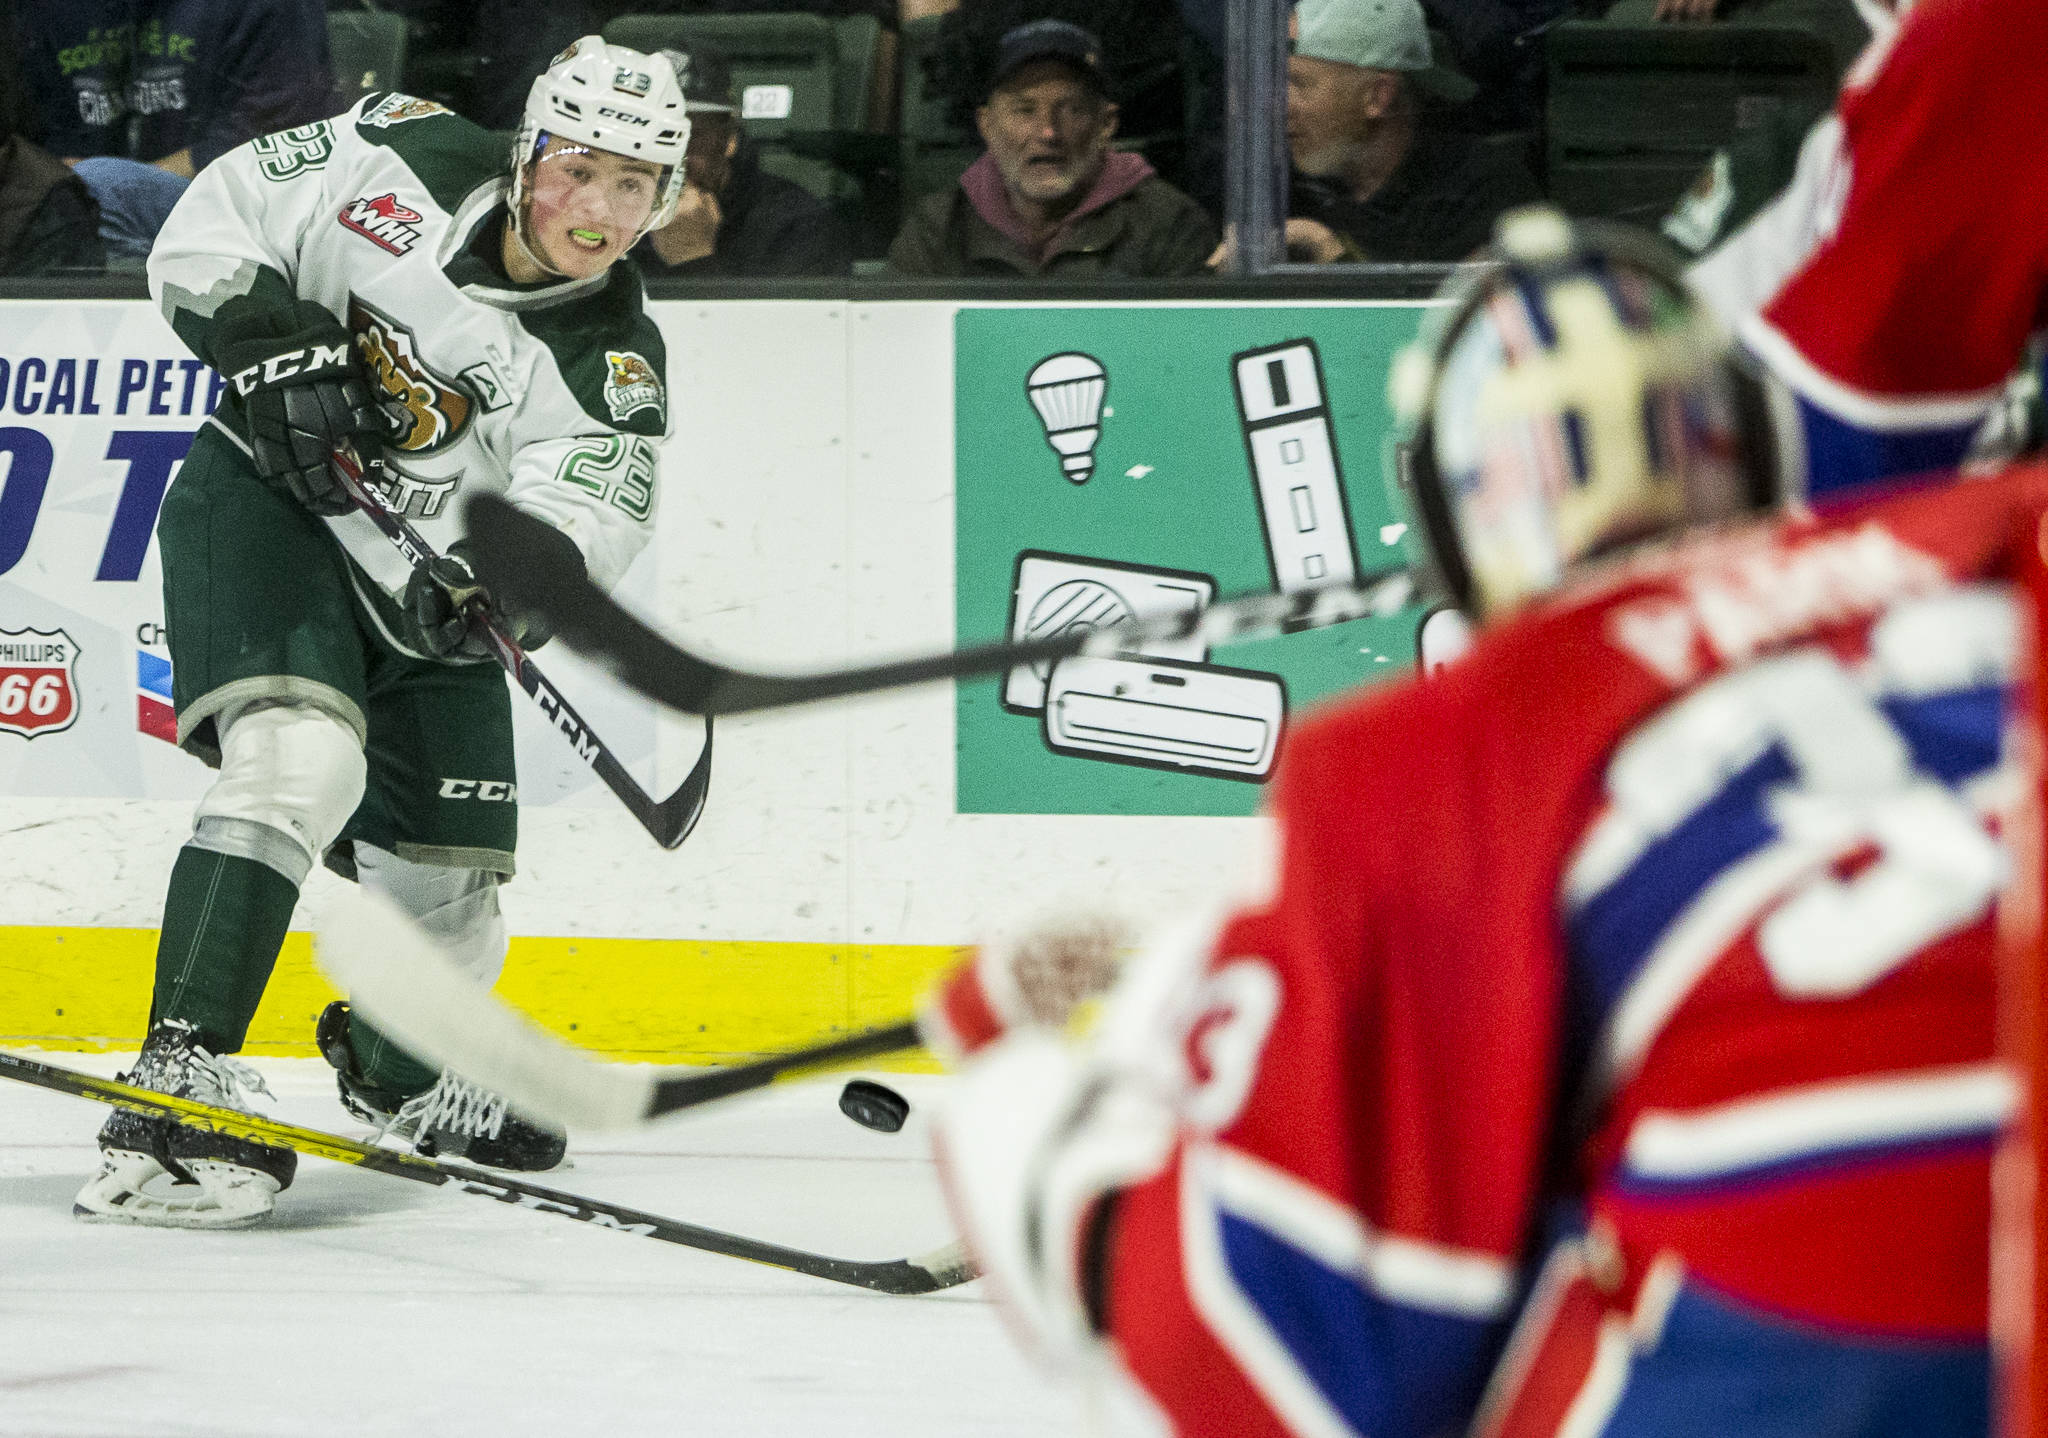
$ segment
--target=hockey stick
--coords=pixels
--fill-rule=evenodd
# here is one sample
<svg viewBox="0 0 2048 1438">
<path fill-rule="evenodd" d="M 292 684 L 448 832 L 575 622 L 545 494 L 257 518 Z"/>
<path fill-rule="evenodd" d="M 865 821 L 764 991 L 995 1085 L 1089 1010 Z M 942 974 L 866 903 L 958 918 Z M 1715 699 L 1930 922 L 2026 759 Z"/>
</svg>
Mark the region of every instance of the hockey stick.
<svg viewBox="0 0 2048 1438">
<path fill-rule="evenodd" d="M 502 1095 L 514 1111 L 558 1127 L 600 1130 L 631 1128 L 661 1115 L 795 1078 L 855 1065 L 863 1059 L 917 1047 L 922 1039 L 910 1021 L 729 1068 L 665 1070 L 607 1063 L 552 1036 L 456 968 L 437 945 L 387 901 L 366 891 L 350 891 L 334 898 L 319 933 L 318 962 L 360 1012 L 397 1043 Z"/>
<path fill-rule="evenodd" d="M 478 605 L 466 617 L 495 659 L 571 744 L 579 758 L 588 764 L 657 842 L 665 848 L 675 849 L 688 837 L 701 816 L 708 794 L 712 748 L 711 722 L 707 716 L 704 746 L 690 773 L 671 796 L 658 802 L 639 785 L 632 775 L 545 676 L 486 606 Z M 392 508 L 363 476 L 362 467 L 351 450 L 336 450 L 332 467 L 347 495 L 415 568 L 438 557 L 401 512 Z"/>
<path fill-rule="evenodd" d="M 380 1173 L 632 1234 L 890 1294 L 923 1294 L 955 1286 L 979 1276 L 957 1241 L 917 1258 L 877 1261 L 838 1259 L 715 1230 L 596 1199 L 558 1191 L 493 1172 L 375 1147 L 349 1138 L 169 1095 L 0 1051 L 0 1076 L 149 1116 L 167 1118 L 187 1126 L 293 1150 Z"/>
<path fill-rule="evenodd" d="M 1264 592 L 1222 601 L 1200 611 L 1143 618 L 1111 627 L 1013 643 L 991 643 L 918 658 L 806 675 L 779 675 L 730 669 L 673 645 L 621 607 L 574 566 L 562 564 L 557 547 L 535 541 L 543 524 L 494 496 L 479 494 L 467 502 L 466 517 L 481 576 L 493 592 L 510 595 L 545 617 L 569 645 L 600 657 L 622 682 L 676 711 L 707 716 L 739 714 L 936 680 L 991 673 L 1077 655 L 1115 655 L 1144 642 L 1194 637 L 1212 645 L 1268 633 L 1315 627 L 1394 611 L 1416 593 L 1414 578 L 1404 570 L 1352 585 L 1333 585 L 1287 594 Z"/>
</svg>

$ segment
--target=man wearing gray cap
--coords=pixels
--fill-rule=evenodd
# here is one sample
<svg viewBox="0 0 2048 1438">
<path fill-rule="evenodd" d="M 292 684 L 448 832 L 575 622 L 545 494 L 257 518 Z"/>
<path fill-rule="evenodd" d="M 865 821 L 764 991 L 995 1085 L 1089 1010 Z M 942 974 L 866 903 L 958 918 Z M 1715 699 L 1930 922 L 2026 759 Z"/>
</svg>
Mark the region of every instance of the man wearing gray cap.
<svg viewBox="0 0 2048 1438">
<path fill-rule="evenodd" d="M 891 272 L 915 276 L 1017 275 L 1048 278 L 1200 275 L 1218 238 L 1214 224 L 1196 203 L 1158 177 L 1143 157 L 1110 149 L 1118 118 L 1102 65 L 1099 41 L 1088 31 L 1060 20 L 1044 19 L 1015 27 L 1001 36 L 989 94 L 975 116 L 987 149 L 952 190 L 925 197 L 912 209 L 888 254 Z"/>
<path fill-rule="evenodd" d="M 1304 0 L 1295 16 L 1295 38 L 1288 66 L 1287 133 L 1295 174 L 1286 236 L 1290 258 L 1322 263 L 1349 261 L 1417 262 L 1461 260 L 1487 241 L 1499 213 L 1541 198 L 1535 179 L 1518 158 L 1431 122 L 1431 104 L 1457 104 L 1472 96 L 1471 83 L 1433 64 L 1427 28 L 1418 0 Z"/>
</svg>

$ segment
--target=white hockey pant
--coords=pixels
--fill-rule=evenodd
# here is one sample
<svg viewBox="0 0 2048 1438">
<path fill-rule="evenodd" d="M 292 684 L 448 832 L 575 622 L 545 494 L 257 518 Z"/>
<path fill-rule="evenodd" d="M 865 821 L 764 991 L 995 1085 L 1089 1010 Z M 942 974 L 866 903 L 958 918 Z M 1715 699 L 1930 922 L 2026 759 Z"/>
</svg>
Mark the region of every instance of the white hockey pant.
<svg viewBox="0 0 2048 1438">
<path fill-rule="evenodd" d="M 414 920 L 461 969 L 486 987 L 495 982 L 503 967 L 508 941 L 498 901 L 498 876 L 492 871 L 418 863 L 359 841 L 353 844 L 359 883 L 386 896 Z"/>
</svg>

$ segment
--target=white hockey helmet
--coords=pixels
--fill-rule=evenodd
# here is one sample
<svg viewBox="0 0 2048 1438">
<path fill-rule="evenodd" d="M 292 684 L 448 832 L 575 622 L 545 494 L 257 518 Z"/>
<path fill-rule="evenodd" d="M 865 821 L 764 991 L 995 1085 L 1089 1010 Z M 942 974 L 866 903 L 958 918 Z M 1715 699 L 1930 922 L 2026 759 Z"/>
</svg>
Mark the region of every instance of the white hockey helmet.
<svg viewBox="0 0 2048 1438">
<path fill-rule="evenodd" d="M 1537 207 L 1510 212 L 1501 219 L 1495 244 L 1449 285 L 1419 344 L 1397 359 L 1390 385 L 1396 410 L 1406 423 L 1414 499 L 1441 579 L 1460 608 L 1476 618 L 1510 609 L 1559 583 L 1574 566 L 1693 525 L 1730 519 L 1777 503 L 1778 467 L 1762 396 L 1709 312 L 1693 298 L 1674 259 L 1651 236 Z"/>
<path fill-rule="evenodd" d="M 513 150 L 512 211 L 523 228 L 529 169 L 550 136 L 666 167 L 663 183 L 641 236 L 671 219 L 684 187 L 684 158 L 690 132 L 684 94 L 669 60 L 611 43 L 587 34 L 557 55 L 531 85 Z"/>
</svg>

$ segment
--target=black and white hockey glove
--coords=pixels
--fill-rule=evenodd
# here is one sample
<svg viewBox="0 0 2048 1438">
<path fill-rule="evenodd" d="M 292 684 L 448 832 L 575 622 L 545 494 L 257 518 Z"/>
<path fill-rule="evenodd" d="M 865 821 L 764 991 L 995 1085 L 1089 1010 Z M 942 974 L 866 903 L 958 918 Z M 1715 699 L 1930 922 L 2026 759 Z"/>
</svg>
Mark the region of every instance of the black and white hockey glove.
<svg viewBox="0 0 2048 1438">
<path fill-rule="evenodd" d="M 471 631 L 470 616 L 472 609 L 490 602 L 490 594 L 476 575 L 466 555 L 452 551 L 414 568 L 402 600 L 408 640 L 420 652 L 442 659 L 458 657 L 489 657 L 490 652 L 479 635 Z"/>
<path fill-rule="evenodd" d="M 259 329 L 253 326 L 217 346 L 217 359 L 240 399 L 247 419 L 255 469 L 266 482 L 282 487 L 312 513 L 331 516 L 349 512 L 353 505 L 330 471 L 330 455 L 345 442 L 355 445 L 366 461 L 378 455 L 388 427 L 360 376 L 352 334 L 321 305 L 299 300 L 289 315 L 271 313 Z"/>
<path fill-rule="evenodd" d="M 419 652 L 443 659 L 459 657 L 490 657 L 490 651 L 468 619 L 473 609 L 487 606 L 516 644 L 529 651 L 539 648 L 553 636 L 540 616 L 496 601 L 479 578 L 467 554 L 467 541 L 457 541 L 445 554 L 414 568 L 401 602 L 409 643 Z M 549 530 L 580 568 L 583 556 L 568 535 Z"/>
</svg>

